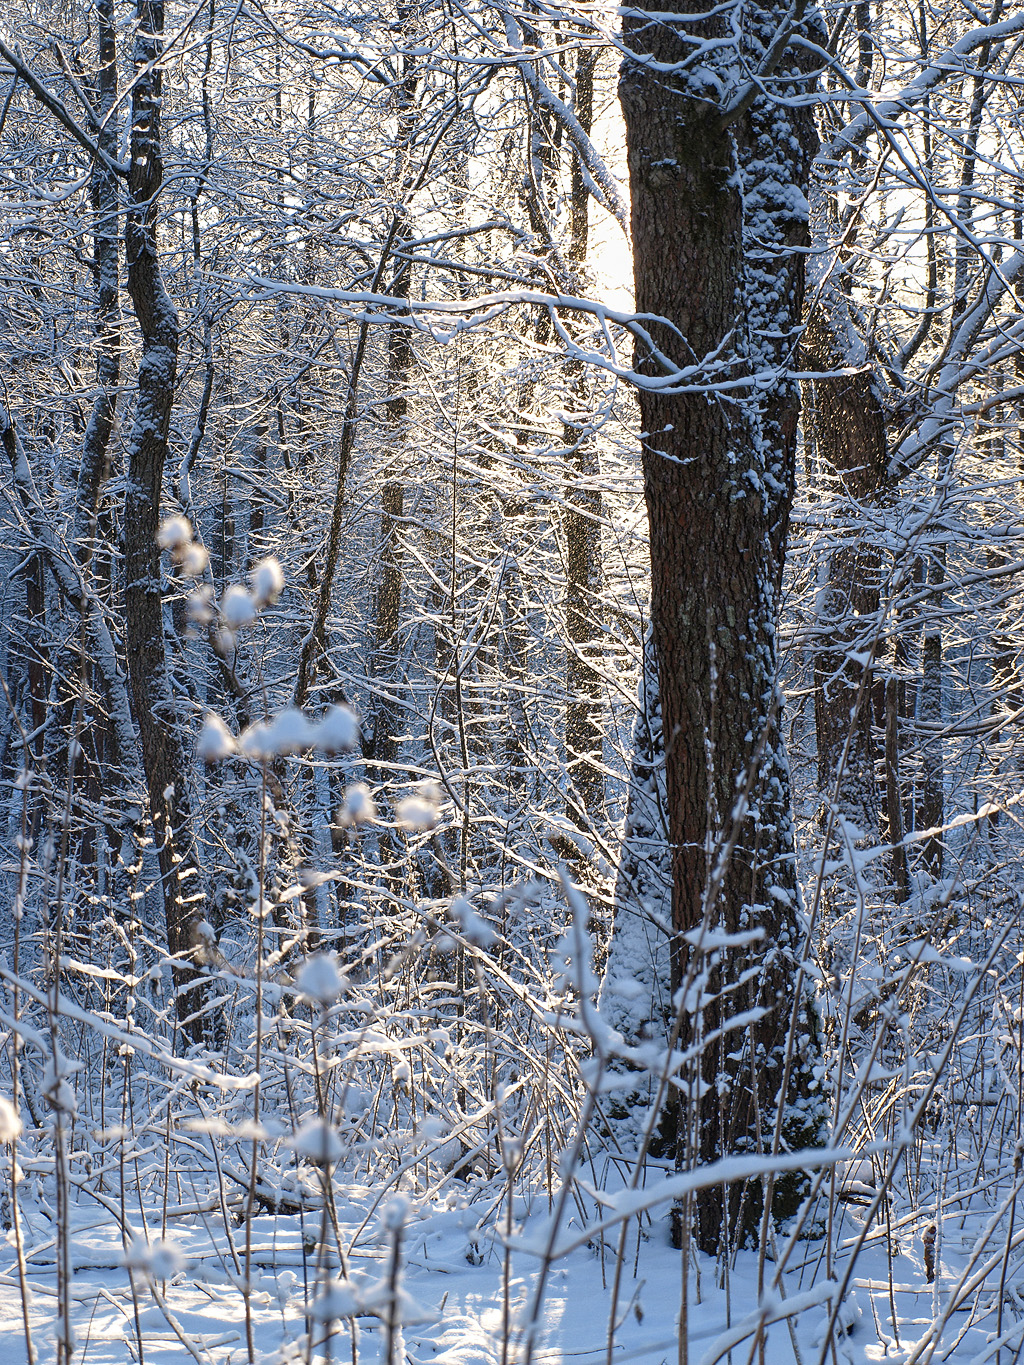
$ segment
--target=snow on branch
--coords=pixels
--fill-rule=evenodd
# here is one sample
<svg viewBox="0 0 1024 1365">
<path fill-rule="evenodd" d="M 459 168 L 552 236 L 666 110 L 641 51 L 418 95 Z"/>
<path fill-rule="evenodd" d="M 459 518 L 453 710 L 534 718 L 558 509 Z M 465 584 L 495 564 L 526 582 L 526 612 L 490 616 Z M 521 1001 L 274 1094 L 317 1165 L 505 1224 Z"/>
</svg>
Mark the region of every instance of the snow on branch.
<svg viewBox="0 0 1024 1365">
<path fill-rule="evenodd" d="M 463 333 L 483 327 L 515 307 L 535 307 L 547 310 L 555 331 L 570 358 L 602 370 L 636 388 L 667 394 L 704 393 L 730 394 L 761 391 L 774 387 L 783 378 L 812 378 L 816 375 L 771 367 L 739 375 L 729 348 L 733 333 L 728 333 L 714 349 L 692 365 L 676 366 L 655 343 L 649 328 L 660 327 L 679 334 L 677 326 L 664 316 L 623 312 L 593 299 L 526 289 L 493 292 L 468 299 L 408 299 L 367 291 L 349 291 L 251 275 L 244 279 L 218 274 L 222 283 L 233 285 L 247 302 L 284 297 L 305 297 L 339 305 L 347 318 L 364 323 L 398 325 L 413 328 L 444 346 Z M 612 328 L 619 328 L 642 345 L 645 358 L 658 364 L 663 373 L 649 375 L 619 361 Z M 564 313 L 593 317 L 606 343 L 603 350 L 585 346 L 566 329 L 560 317 Z"/>
<path fill-rule="evenodd" d="M 907 110 L 944 81 L 962 79 L 971 74 L 966 58 L 983 45 L 999 42 L 1024 32 L 1024 11 L 1019 10 L 1001 21 L 975 28 L 942 52 L 891 98 L 874 102 L 869 92 L 852 89 L 852 98 L 863 106 L 860 113 L 835 135 L 831 142 L 822 147 L 819 160 L 831 160 L 862 144 L 874 130 L 891 125 L 896 126 Z"/>
<path fill-rule="evenodd" d="M 538 74 L 536 55 L 524 49 L 519 23 L 506 11 L 503 15 L 507 41 L 516 57 L 518 67 L 524 82 L 533 95 L 552 114 L 571 141 L 589 177 L 590 188 L 606 211 L 613 217 L 628 241 L 630 237 L 629 210 L 621 188 L 571 109 L 554 94 Z"/>
</svg>

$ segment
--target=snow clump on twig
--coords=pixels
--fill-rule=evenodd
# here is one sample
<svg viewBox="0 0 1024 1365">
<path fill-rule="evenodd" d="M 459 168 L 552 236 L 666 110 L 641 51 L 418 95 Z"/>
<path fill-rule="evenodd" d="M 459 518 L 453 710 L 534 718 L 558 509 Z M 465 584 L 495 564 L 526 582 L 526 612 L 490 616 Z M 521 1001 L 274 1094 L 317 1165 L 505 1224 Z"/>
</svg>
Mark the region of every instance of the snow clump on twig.
<svg viewBox="0 0 1024 1365">
<path fill-rule="evenodd" d="M 209 564 L 209 553 L 204 545 L 193 542 L 182 550 L 179 566 L 183 574 L 189 577 L 198 578 L 204 573 Z"/>
<path fill-rule="evenodd" d="M 297 1130 L 290 1144 L 298 1157 L 319 1165 L 332 1164 L 340 1160 L 344 1152 L 344 1145 L 335 1127 L 324 1120 L 318 1118 L 309 1120 Z"/>
<path fill-rule="evenodd" d="M 463 897 L 458 896 L 452 899 L 451 914 L 459 923 L 462 936 L 472 944 L 485 948 L 490 947 L 496 940 L 496 934 L 489 924 L 479 916 L 470 902 Z"/>
<path fill-rule="evenodd" d="M 334 1319 L 354 1317 L 363 1310 L 362 1298 L 356 1285 L 346 1278 L 338 1278 L 331 1281 L 318 1296 L 312 1307 L 311 1316 L 319 1321 L 326 1322 Z"/>
<path fill-rule="evenodd" d="M 248 727 L 239 738 L 239 748 L 246 756 L 261 759 L 304 752 L 316 742 L 316 729 L 304 714 L 296 708 L 286 708 L 267 723 L 257 723 Z"/>
<path fill-rule="evenodd" d="M 336 955 L 320 953 L 308 957 L 299 971 L 296 980 L 296 988 L 305 999 L 325 1006 L 334 1002 L 342 993 L 345 987 L 345 979 L 338 967 Z"/>
<path fill-rule="evenodd" d="M 443 792 L 439 783 L 430 779 L 426 779 L 417 785 L 416 794 L 405 798 L 398 802 L 395 809 L 396 819 L 399 826 L 408 832 L 418 833 L 430 831 L 435 828 L 440 817 L 440 807 L 443 800 Z"/>
<path fill-rule="evenodd" d="M 176 567 L 187 576 L 196 578 L 202 575 L 209 563 L 209 554 L 203 545 L 195 540 L 193 527 L 186 517 L 180 515 L 167 518 L 161 523 L 157 536 L 157 543 L 160 548 L 169 552 Z"/>
<path fill-rule="evenodd" d="M 410 796 L 399 801 L 396 806 L 396 818 L 398 825 L 406 831 L 415 833 L 431 831 L 436 825 L 438 818 L 438 809 L 432 803 L 426 802 L 417 796 Z"/>
<path fill-rule="evenodd" d="M 200 625 L 207 625 L 213 620 L 213 599 L 214 595 L 212 586 L 208 584 L 203 584 L 190 594 L 186 602 L 186 615 L 192 623 Z"/>
<path fill-rule="evenodd" d="M 231 584 L 225 591 L 221 605 L 221 615 L 225 625 L 231 631 L 235 631 L 255 620 L 256 614 L 256 605 L 245 588 L 237 584 Z"/>
<path fill-rule="evenodd" d="M 354 783 L 345 790 L 343 803 L 337 813 L 337 824 L 344 829 L 374 821 L 377 813 L 376 806 L 369 787 L 366 783 Z"/>
<path fill-rule="evenodd" d="M 82 1069 L 81 1063 L 69 1060 L 61 1054 L 56 1061 L 49 1060 L 43 1070 L 40 1087 L 43 1096 L 49 1106 L 56 1111 L 74 1116 L 77 1112 L 78 1100 L 74 1089 L 65 1078 Z"/>
<path fill-rule="evenodd" d="M 22 1121 L 12 1102 L 4 1096 L 0 1096 L 0 1143 L 11 1143 L 17 1140 L 22 1131 Z"/>
<path fill-rule="evenodd" d="M 285 578 L 281 564 L 276 557 L 270 556 L 258 562 L 249 574 L 249 580 L 252 598 L 256 608 L 261 609 L 276 602 L 284 590 Z"/>
<path fill-rule="evenodd" d="M 232 584 L 227 587 L 221 600 L 220 613 L 224 631 L 228 633 L 229 639 L 223 645 L 230 646 L 230 640 L 239 630 L 253 622 L 261 610 L 277 601 L 285 586 L 285 577 L 280 563 L 275 557 L 268 557 L 256 564 L 249 575 L 250 591 L 240 584 Z"/>
<path fill-rule="evenodd" d="M 193 541 L 193 529 L 188 519 L 179 515 L 165 519 L 160 525 L 157 536 L 157 543 L 160 548 L 176 554 Z"/>
<path fill-rule="evenodd" d="M 137 1235 L 124 1252 L 122 1262 L 128 1269 L 141 1272 L 154 1279 L 161 1280 L 172 1279 L 185 1266 L 185 1260 L 179 1248 L 173 1243 L 160 1239 L 148 1243 Z"/>
<path fill-rule="evenodd" d="M 197 743 L 197 756 L 206 763 L 213 763 L 225 759 L 235 752 L 237 747 L 234 738 L 222 720 L 212 712 L 206 715 Z"/>
<path fill-rule="evenodd" d="M 357 748 L 359 744 L 360 733 L 358 720 L 354 712 L 347 706 L 340 704 L 331 706 L 320 721 L 315 727 L 313 745 L 327 753 L 336 753 Z"/>
<path fill-rule="evenodd" d="M 206 762 L 216 762 L 237 753 L 258 762 L 265 762 L 277 757 L 302 753 L 315 747 L 329 754 L 357 748 L 359 740 L 359 723 L 354 713 L 345 706 L 333 706 L 320 722 L 313 721 L 297 708 L 287 707 L 268 721 L 255 722 L 244 729 L 236 741 L 222 721 L 213 713 L 207 713 L 197 745 L 198 756 Z M 364 784 L 356 784 L 364 789 L 362 795 L 354 788 L 350 788 L 351 804 L 347 795 L 351 824 L 373 819 L 375 814 L 372 798 Z"/>
</svg>

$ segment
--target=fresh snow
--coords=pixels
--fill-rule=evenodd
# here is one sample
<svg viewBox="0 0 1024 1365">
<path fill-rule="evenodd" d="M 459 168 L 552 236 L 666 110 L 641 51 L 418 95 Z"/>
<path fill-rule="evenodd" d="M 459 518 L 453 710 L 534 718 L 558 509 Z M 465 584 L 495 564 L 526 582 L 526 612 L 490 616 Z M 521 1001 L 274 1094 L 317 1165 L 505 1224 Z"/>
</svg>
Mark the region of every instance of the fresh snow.
<svg viewBox="0 0 1024 1365">
<path fill-rule="evenodd" d="M 257 1360 L 263 1365 L 305 1360 L 307 1327 L 314 1326 L 314 1362 L 384 1359 L 397 1216 L 405 1365 L 523 1365 L 527 1307 L 537 1286 L 548 1204 L 541 1192 L 514 1198 L 515 1249 L 506 1254 L 503 1236 L 493 1224 L 481 1231 L 493 1195 L 476 1183 L 396 1215 L 379 1205 L 373 1185 L 335 1179 L 334 1198 L 346 1266 L 321 1241 L 321 1216 L 254 1212 L 249 1236 L 249 1298 Z M 748 1360 L 758 1329 L 764 1333 L 766 1365 L 819 1362 L 830 1316 L 839 1304 L 836 1356 L 826 1349 L 824 1361 L 860 1365 L 933 1358 L 973 1364 L 990 1358 L 997 1342 L 995 1306 L 973 1310 L 958 1288 L 969 1270 L 977 1221 L 947 1218 L 938 1280 L 928 1284 L 920 1239 L 876 1234 L 861 1251 L 849 1279 L 850 1254 L 860 1226 L 858 1210 L 840 1205 L 840 1249 L 828 1274 L 815 1241 L 807 1242 L 781 1285 L 771 1287 L 773 1263 L 767 1263 L 765 1291 L 759 1295 L 757 1256 L 741 1251 L 723 1286 L 711 1261 L 696 1255 L 690 1268 L 688 1298 L 689 1360 L 702 1365 Z M 141 1332 L 145 1361 L 173 1365 L 190 1358 L 211 1365 L 240 1365 L 245 1359 L 244 1193 L 235 1186 L 223 1196 L 198 1188 L 166 1204 L 158 1188 L 128 1212 L 127 1249 L 117 1219 L 84 1197 L 72 1206 L 70 1315 L 78 1353 L 91 1365 L 118 1365 L 138 1358 L 135 1333 Z M 676 1365 L 681 1259 L 669 1244 L 667 1209 L 629 1226 L 615 1312 L 614 1361 Z M 612 1304 L 617 1237 L 597 1237 L 554 1262 L 546 1278 L 532 1358 L 540 1365 L 604 1365 Z M 55 1255 L 52 1220 L 31 1196 L 21 1205 L 29 1320 L 40 1365 L 54 1361 Z M 4 1365 L 27 1365 L 15 1249 L 10 1243 L 0 1274 L 0 1344 Z M 296 1133 L 293 1149 L 319 1172 L 337 1157 L 338 1136 L 314 1122 Z M 1001 1341 L 1010 1361 L 1024 1338 L 1024 1321 L 1004 1319 Z M 935 1334 L 931 1323 L 958 1301 L 961 1306 Z M 511 1331 L 505 1345 L 503 1304 L 507 1278 Z M 325 1329 L 331 1332 L 330 1356 L 321 1342 Z M 582 1194 L 579 1209 L 595 1210 Z"/>
</svg>

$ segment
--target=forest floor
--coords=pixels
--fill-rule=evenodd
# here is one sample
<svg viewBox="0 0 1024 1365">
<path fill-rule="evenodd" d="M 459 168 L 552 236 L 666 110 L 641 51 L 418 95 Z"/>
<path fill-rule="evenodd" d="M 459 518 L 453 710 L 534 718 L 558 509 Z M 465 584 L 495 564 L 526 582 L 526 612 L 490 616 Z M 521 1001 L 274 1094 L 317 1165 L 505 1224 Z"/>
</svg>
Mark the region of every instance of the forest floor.
<svg viewBox="0 0 1024 1365">
<path fill-rule="evenodd" d="M 500 1234 L 478 1231 L 483 1193 L 446 1196 L 446 1205 L 407 1210 L 401 1241 L 402 1327 L 390 1334 L 371 1309 L 386 1301 L 393 1268 L 393 1235 L 382 1223 L 371 1188 L 340 1187 L 335 1191 L 341 1245 L 352 1245 L 345 1292 L 357 1309 L 354 1345 L 350 1320 L 334 1321 L 331 1342 L 314 1350 L 311 1359 L 406 1365 L 521 1365 L 529 1358 L 523 1331 L 543 1279 L 532 1358 L 536 1365 L 598 1365 L 608 1359 L 608 1325 L 613 1291 L 616 1235 L 603 1251 L 584 1244 L 546 1266 L 538 1252 L 550 1228 L 546 1195 L 514 1204 L 514 1249 L 507 1258 Z M 1002 1352 L 1002 1365 L 1018 1360 L 1024 1327 L 1010 1296 L 1000 1317 L 997 1273 L 988 1274 L 936 1334 L 934 1327 L 976 1251 L 977 1216 L 946 1222 L 935 1283 L 928 1283 L 919 1223 L 912 1237 L 886 1236 L 884 1224 L 860 1251 L 842 1306 L 833 1348 L 827 1343 L 831 1288 L 845 1276 L 849 1249 L 861 1228 L 859 1209 L 845 1207 L 831 1266 L 817 1241 L 802 1242 L 779 1295 L 762 1298 L 766 1312 L 791 1311 L 790 1319 L 768 1324 L 761 1357 L 750 1331 L 758 1306 L 756 1253 L 740 1252 L 723 1285 L 710 1258 L 692 1259 L 689 1286 L 689 1365 L 759 1360 L 769 1365 L 946 1359 L 979 1365 Z M 245 1303 L 239 1287 L 246 1254 L 245 1228 L 211 1201 L 201 1214 L 153 1205 L 143 1211 L 151 1251 L 124 1255 L 121 1218 L 86 1197 L 74 1206 L 69 1244 L 75 1365 L 170 1364 L 241 1365 L 249 1359 Z M 250 1317 L 255 1359 L 263 1365 L 308 1361 L 305 1304 L 317 1301 L 319 1213 L 304 1217 L 261 1214 L 252 1219 Z M 676 1365 L 682 1258 L 669 1244 L 667 1216 L 654 1216 L 637 1242 L 637 1222 L 630 1223 L 616 1311 L 613 1361 Z M 56 1246 L 53 1221 L 27 1198 L 21 1208 L 33 1343 L 40 1365 L 54 1360 L 57 1311 Z M 0 1363 L 16 1365 L 26 1361 L 21 1291 L 13 1245 L 0 1266 Z M 128 1224 L 141 1237 L 144 1219 L 129 1193 Z M 337 1275 L 337 1254 L 318 1268 L 323 1284 Z M 580 1230 L 579 1219 L 566 1215 L 563 1231 Z M 486 1192 L 501 1201 L 499 1185 Z"/>
</svg>

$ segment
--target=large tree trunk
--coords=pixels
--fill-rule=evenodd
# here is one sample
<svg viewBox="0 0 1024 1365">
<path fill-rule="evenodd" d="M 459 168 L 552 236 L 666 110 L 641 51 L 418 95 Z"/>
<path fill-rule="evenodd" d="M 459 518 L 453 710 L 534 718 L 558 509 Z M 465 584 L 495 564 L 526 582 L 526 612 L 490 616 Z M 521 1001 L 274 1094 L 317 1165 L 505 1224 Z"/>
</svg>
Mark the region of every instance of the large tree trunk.
<svg viewBox="0 0 1024 1365">
<path fill-rule="evenodd" d="M 646 322 L 655 345 L 676 366 L 702 365 L 702 376 L 674 395 L 653 381 L 660 367 L 641 347 L 637 368 L 652 381 L 640 387 L 645 488 L 651 535 L 653 629 L 659 660 L 673 872 L 673 986 L 691 986 L 704 967 L 709 973 L 693 1014 L 691 1043 L 704 1040 L 700 1069 L 677 1116 L 677 1157 L 684 1164 L 710 1162 L 726 1153 L 806 1144 L 820 1136 L 820 1109 L 807 1101 L 813 1046 L 793 1058 L 793 1010 L 804 1016 L 799 1031 L 812 1035 L 799 973 L 803 932 L 798 913 L 788 770 L 779 728 L 775 638 L 781 568 L 793 486 L 798 388 L 785 373 L 799 334 L 807 230 L 805 193 L 815 134 L 808 113 L 734 90 L 723 105 L 711 98 L 712 84 L 661 74 L 688 62 L 692 37 L 715 39 L 725 89 L 736 57 L 725 23 L 714 18 L 678 29 L 679 21 L 649 13 L 625 19 L 627 55 L 619 82 L 628 143 L 637 311 L 669 322 Z M 754 1228 L 760 1212 L 761 1187 L 706 1190 L 697 1202 L 696 1240 L 708 1252 Z M 771 38 L 787 20 L 785 5 L 765 3 L 750 10 L 744 61 L 756 69 Z M 757 943 L 703 952 L 702 935 L 753 931 L 764 935 Z M 730 1018 L 750 1009 L 756 1013 L 742 1030 L 723 1032 Z M 807 90 L 807 80 L 777 80 L 777 92 Z"/>
<path fill-rule="evenodd" d="M 177 312 L 164 286 L 158 261 L 157 204 L 162 182 L 160 121 L 163 0 L 137 0 L 128 214 L 125 233 L 128 286 L 142 338 L 135 420 L 129 443 L 125 520 L 125 592 L 127 653 L 131 698 L 140 734 L 149 805 L 160 866 L 169 952 L 176 958 L 177 1015 L 188 1035 L 198 1042 L 203 1032 L 194 1016 L 200 1001 L 197 991 L 185 989 L 198 975 L 190 965 L 194 921 L 201 916 L 201 887 L 190 819 L 188 773 L 166 661 L 162 617 L 160 557 L 156 539 L 176 372 L 179 333 Z"/>
</svg>

